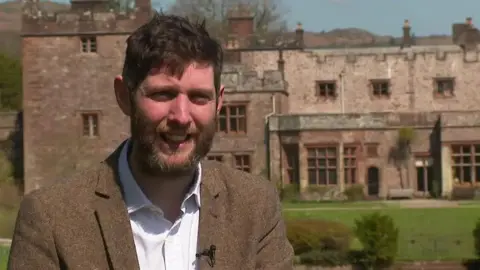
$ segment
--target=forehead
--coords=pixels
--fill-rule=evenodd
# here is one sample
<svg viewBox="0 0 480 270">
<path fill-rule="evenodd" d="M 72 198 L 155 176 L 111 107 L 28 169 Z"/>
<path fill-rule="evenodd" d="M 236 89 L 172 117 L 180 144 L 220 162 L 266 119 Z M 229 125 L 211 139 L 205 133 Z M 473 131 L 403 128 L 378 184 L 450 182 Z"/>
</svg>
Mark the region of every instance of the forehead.
<svg viewBox="0 0 480 270">
<path fill-rule="evenodd" d="M 168 68 L 153 68 L 146 78 L 144 84 L 145 87 L 150 88 L 170 86 L 182 89 L 200 88 L 205 89 L 210 89 L 214 90 L 214 70 L 212 65 L 193 62 L 185 66 L 182 71 L 175 74 L 171 72 Z"/>
</svg>

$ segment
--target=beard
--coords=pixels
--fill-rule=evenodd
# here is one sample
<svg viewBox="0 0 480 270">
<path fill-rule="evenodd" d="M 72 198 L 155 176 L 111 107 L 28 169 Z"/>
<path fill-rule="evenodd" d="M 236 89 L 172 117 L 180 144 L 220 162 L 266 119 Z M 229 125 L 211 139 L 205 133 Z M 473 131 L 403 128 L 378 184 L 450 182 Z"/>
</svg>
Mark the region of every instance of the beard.
<svg viewBox="0 0 480 270">
<path fill-rule="evenodd" d="M 148 121 L 137 109 L 131 121 L 131 133 L 133 144 L 137 151 L 136 161 L 144 174 L 152 176 L 167 175 L 173 177 L 191 173 L 196 169 L 200 160 L 206 156 L 211 149 L 216 130 L 217 119 L 216 115 L 208 124 L 198 129 L 187 129 L 188 134 L 192 134 L 189 139 L 193 145 L 193 149 L 188 153 L 184 153 L 179 150 L 170 151 L 169 153 L 162 153 L 162 150 L 158 148 L 159 142 L 164 138 L 159 134 L 174 130 L 182 129 L 174 126 L 168 128 L 167 120 L 163 120 L 160 124 Z M 173 162 L 168 158 L 176 155 L 182 158 L 180 162 Z"/>
</svg>

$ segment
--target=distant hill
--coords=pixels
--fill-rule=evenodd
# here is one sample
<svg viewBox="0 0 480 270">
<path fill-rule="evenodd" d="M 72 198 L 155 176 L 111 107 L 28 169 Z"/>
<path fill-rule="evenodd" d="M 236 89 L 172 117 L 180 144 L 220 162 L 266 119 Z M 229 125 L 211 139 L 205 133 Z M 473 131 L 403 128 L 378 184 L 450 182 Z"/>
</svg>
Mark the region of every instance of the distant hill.
<svg viewBox="0 0 480 270">
<path fill-rule="evenodd" d="M 21 50 L 20 45 L 21 16 L 22 1 L 20 0 L 5 2 L 0 3 L 0 50 L 17 55 L 19 55 Z M 47 11 L 54 12 L 68 9 L 69 5 L 65 4 L 57 3 L 49 1 L 41 1 L 41 7 Z"/>
<path fill-rule="evenodd" d="M 330 31 L 314 32 L 305 32 L 304 37 L 306 47 L 336 47 L 340 46 L 345 47 L 362 45 L 363 46 L 375 46 L 400 44 L 400 39 L 390 36 L 380 36 L 363 29 L 353 28 L 345 28 L 341 29 L 334 29 Z M 0 3 L 0 49 L 16 55 L 20 54 L 21 6 L 23 5 L 21 0 L 12 1 Z M 430 36 L 426 37 L 415 37 L 417 45 L 452 44 L 451 36 Z M 40 0 L 41 8 L 47 12 L 54 12 L 68 9 L 70 5 L 47 1 Z M 399 26 L 399 35 L 401 35 L 401 23 Z"/>
</svg>

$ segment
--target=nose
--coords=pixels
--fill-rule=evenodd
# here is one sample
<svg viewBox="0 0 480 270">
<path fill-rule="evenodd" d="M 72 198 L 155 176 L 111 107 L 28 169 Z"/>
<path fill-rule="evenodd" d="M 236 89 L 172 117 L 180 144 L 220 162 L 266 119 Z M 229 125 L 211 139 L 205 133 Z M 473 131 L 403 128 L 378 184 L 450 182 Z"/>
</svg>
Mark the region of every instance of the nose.
<svg viewBox="0 0 480 270">
<path fill-rule="evenodd" d="M 190 110 L 190 102 L 187 96 L 182 94 L 176 96 L 174 100 L 172 100 L 169 112 L 168 119 L 168 120 L 177 124 L 178 125 L 184 126 L 189 125 L 191 121 Z"/>
</svg>

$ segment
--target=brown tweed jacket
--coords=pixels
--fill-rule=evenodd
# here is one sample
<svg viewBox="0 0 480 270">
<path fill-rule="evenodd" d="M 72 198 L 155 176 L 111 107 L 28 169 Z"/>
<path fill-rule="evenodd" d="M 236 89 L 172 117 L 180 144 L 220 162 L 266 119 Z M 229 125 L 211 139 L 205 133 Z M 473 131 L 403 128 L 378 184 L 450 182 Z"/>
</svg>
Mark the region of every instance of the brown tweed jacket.
<svg viewBox="0 0 480 270">
<path fill-rule="evenodd" d="M 118 183 L 117 162 L 120 151 L 119 147 L 113 154 L 93 169 L 78 174 L 69 179 L 30 193 L 24 198 L 19 211 L 12 243 L 8 269 L 13 270 L 28 270 L 73 269 L 77 270 L 112 269 L 138 270 L 139 267 L 127 210 L 122 197 L 122 190 Z M 198 243 L 198 253 L 212 245 L 216 246 L 215 263 L 212 267 L 209 258 L 205 256 L 199 258 L 200 270 L 215 269 L 254 269 L 287 270 L 293 269 L 293 250 L 287 239 L 279 201 L 276 189 L 270 182 L 214 162 L 203 161 L 202 165 L 201 204 Z"/>
</svg>

